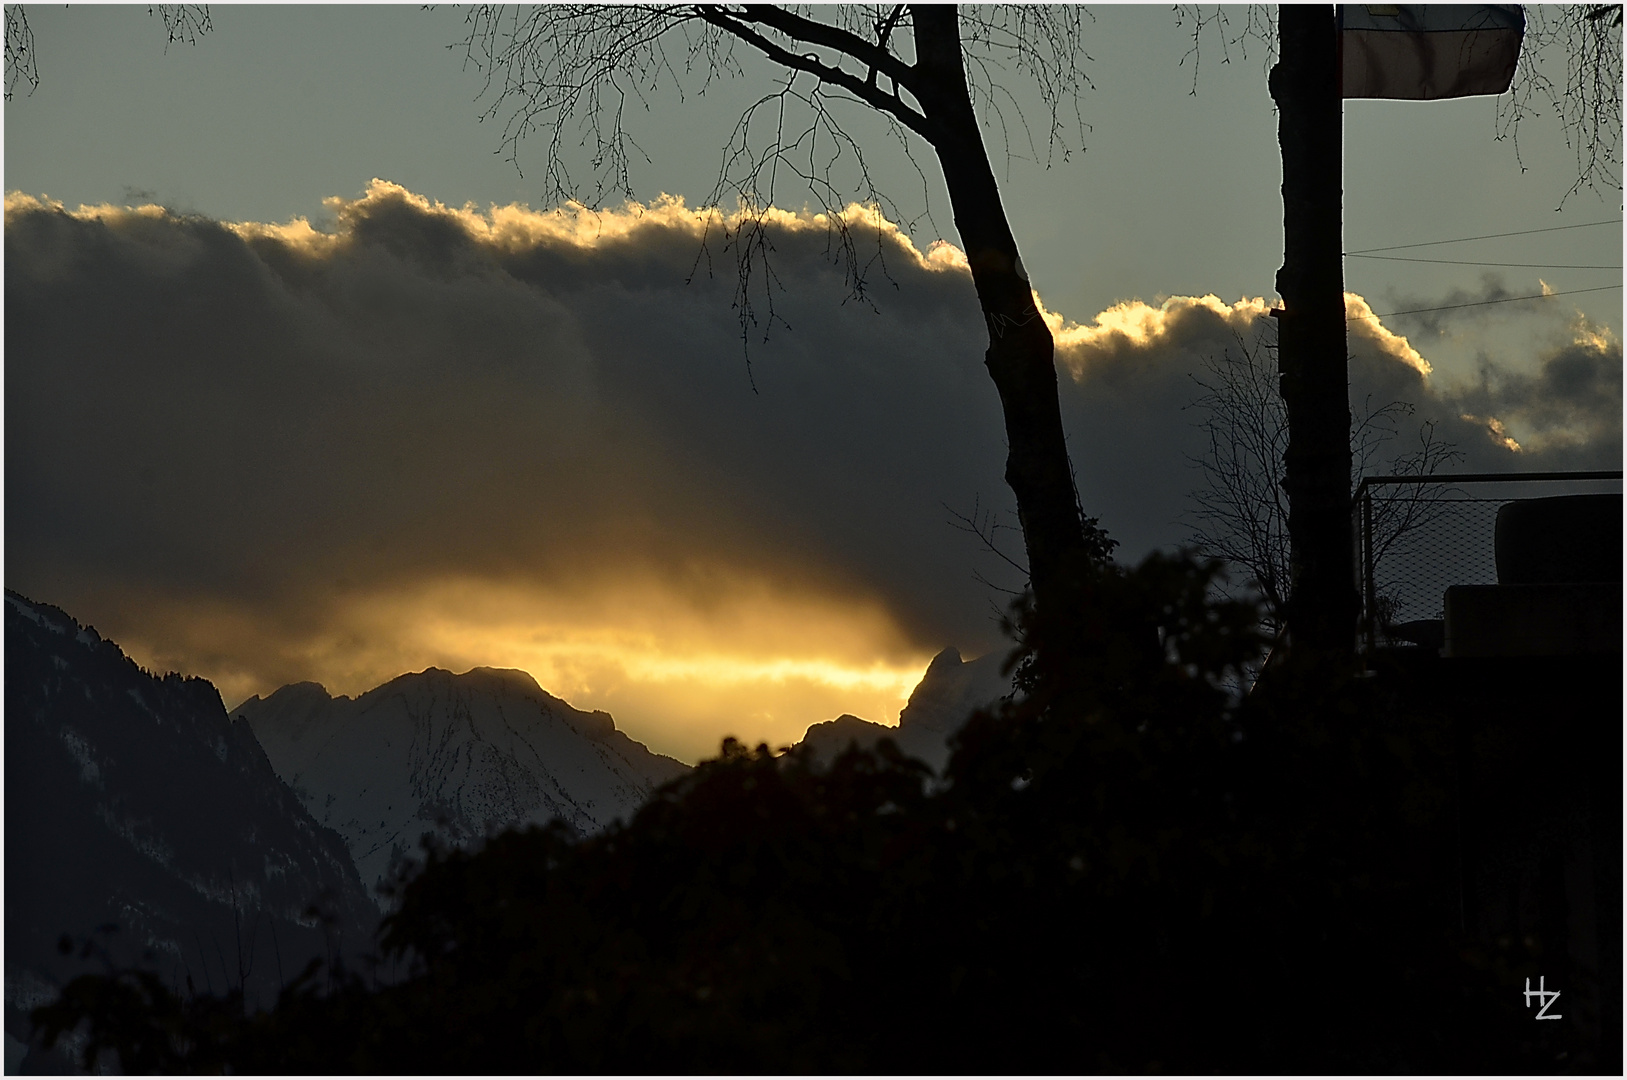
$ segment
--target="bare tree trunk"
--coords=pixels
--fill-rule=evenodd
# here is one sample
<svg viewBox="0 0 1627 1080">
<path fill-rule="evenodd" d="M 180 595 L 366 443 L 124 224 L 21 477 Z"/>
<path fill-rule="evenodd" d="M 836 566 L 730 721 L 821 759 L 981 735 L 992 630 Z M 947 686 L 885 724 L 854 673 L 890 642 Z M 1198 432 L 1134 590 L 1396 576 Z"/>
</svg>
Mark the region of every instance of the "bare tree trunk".
<svg viewBox="0 0 1627 1080">
<path fill-rule="evenodd" d="M 1064 611 L 1078 601 L 1075 585 L 1083 564 L 1097 553 L 1088 545 L 1061 424 L 1052 336 L 1039 313 L 1008 222 L 972 105 L 965 75 L 956 8 L 952 6 L 920 5 L 912 7 L 920 88 L 917 95 L 930 126 L 929 137 L 942 166 L 957 226 L 990 334 L 985 363 L 1002 401 L 1009 449 L 1005 477 L 1015 495 L 1026 548 L 1036 611 L 1041 617 Z"/>
<path fill-rule="evenodd" d="M 1285 255 L 1276 283 L 1283 305 L 1278 313 L 1280 388 L 1288 419 L 1289 441 L 1284 460 L 1293 583 L 1287 620 L 1292 643 L 1320 653 L 1349 656 L 1353 651 L 1359 600 L 1354 582 L 1350 494 L 1351 449 L 1346 338 L 1342 274 L 1342 110 L 1334 13 L 1330 5 L 1282 6 L 1279 16 L 1281 55 L 1270 76 L 1270 90 L 1279 108 L 1279 142 L 1282 153 Z"/>
</svg>

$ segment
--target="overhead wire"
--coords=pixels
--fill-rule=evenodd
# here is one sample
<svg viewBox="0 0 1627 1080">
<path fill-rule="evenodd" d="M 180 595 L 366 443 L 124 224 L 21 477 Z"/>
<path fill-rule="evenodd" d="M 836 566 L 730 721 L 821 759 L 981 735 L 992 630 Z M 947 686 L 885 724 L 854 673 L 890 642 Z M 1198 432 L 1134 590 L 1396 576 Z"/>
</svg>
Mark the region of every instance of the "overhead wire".
<svg viewBox="0 0 1627 1080">
<path fill-rule="evenodd" d="M 1621 283 L 1591 288 L 1560 291 L 1479 301 L 1402 310 L 1354 317 L 1364 319 L 1378 319 L 1387 317 L 1482 306 L 1525 300 L 1532 300 L 1623 288 Z"/>
<path fill-rule="evenodd" d="M 1618 218 L 1608 220 L 1523 230 L 1459 238 L 1366 248 L 1345 252 L 1346 255 L 1352 255 L 1474 241 L 1478 240 L 1527 235 L 1609 225 L 1621 226 L 1622 220 Z"/>
<path fill-rule="evenodd" d="M 1607 270 L 1623 270 L 1621 265 L 1546 264 L 1435 259 L 1391 256 L 1357 253 L 1346 253 L 1346 257 L 1391 261 L 1451 265 L 1486 266 L 1521 268 Z"/>
<path fill-rule="evenodd" d="M 1601 270 L 1623 270 L 1621 265 L 1550 264 L 1492 262 L 1388 256 L 1374 253 L 1510 237 L 1622 224 L 1622 219 L 1607 220 L 1504 232 L 1474 236 L 1358 249 L 1344 252 L 1344 256 L 1393 261 L 1448 265 L 1485 266 L 1516 268 Z M 1367 319 L 1450 310 L 1519 301 L 1620 289 L 1622 285 L 1615 284 L 1590 288 L 1549 292 L 1519 296 L 1403 310 L 1357 317 Z"/>
</svg>

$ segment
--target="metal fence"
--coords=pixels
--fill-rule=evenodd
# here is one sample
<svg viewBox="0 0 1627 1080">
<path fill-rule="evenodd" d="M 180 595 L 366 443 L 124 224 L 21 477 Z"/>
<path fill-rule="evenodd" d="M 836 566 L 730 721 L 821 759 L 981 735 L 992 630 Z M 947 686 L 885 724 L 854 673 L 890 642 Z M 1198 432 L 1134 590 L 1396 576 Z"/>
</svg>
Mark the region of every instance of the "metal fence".
<svg viewBox="0 0 1627 1080">
<path fill-rule="evenodd" d="M 1416 642 L 1429 633 L 1415 624 L 1444 618 L 1444 592 L 1449 585 L 1497 583 L 1493 532 L 1498 508 L 1515 499 L 1621 491 L 1622 471 L 1589 472 L 1366 477 L 1360 483 L 1353 504 L 1357 572 L 1362 606 L 1361 637 L 1367 650 L 1401 641 Z"/>
</svg>

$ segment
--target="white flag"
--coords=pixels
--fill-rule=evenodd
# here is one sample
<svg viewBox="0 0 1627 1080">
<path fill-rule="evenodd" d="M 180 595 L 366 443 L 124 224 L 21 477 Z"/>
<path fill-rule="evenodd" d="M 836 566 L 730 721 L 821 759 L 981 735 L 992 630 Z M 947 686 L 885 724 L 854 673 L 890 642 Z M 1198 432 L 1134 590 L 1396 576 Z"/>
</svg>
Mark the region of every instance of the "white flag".
<svg viewBox="0 0 1627 1080">
<path fill-rule="evenodd" d="M 1517 64 L 1524 25 L 1523 11 L 1519 5 L 1339 5 L 1339 17 L 1342 94 L 1343 98 L 1433 99 L 1502 93 L 1508 89 Z"/>
</svg>

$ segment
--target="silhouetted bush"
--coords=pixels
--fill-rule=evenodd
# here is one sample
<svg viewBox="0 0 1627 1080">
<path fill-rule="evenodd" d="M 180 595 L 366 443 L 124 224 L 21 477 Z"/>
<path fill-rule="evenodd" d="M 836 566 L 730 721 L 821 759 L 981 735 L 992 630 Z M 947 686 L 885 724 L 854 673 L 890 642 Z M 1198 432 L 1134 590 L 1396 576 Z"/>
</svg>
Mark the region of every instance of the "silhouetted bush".
<svg viewBox="0 0 1627 1080">
<path fill-rule="evenodd" d="M 273 1009 L 245 1019 L 214 998 L 182 995 L 127 974 L 81 979 L 35 1017 L 49 1033 L 88 1023 L 93 1047 L 116 1048 L 127 1069 L 231 1069 L 241 1072 L 657 1072 L 1504 1071 L 1529 1066 L 1512 1040 L 1520 1003 L 1489 998 L 1490 975 L 1465 961 L 1456 929 L 1447 747 L 1441 721 L 1385 700 L 1348 672 L 1290 659 L 1243 700 L 1230 690 L 1261 645 L 1248 604 L 1213 599 L 1214 566 L 1156 555 L 1135 569 L 1080 567 L 1077 606 L 1042 622 L 1024 605 L 1014 615 L 1025 695 L 968 723 L 940 782 L 887 741 L 819 768 L 808 755 L 724 743 L 721 755 L 659 791 L 631 822 L 582 840 L 555 826 L 503 834 L 477 852 L 431 849 L 382 930 L 381 949 L 411 962 L 411 975 L 384 988 L 345 973 L 320 985 L 311 971 Z"/>
</svg>

